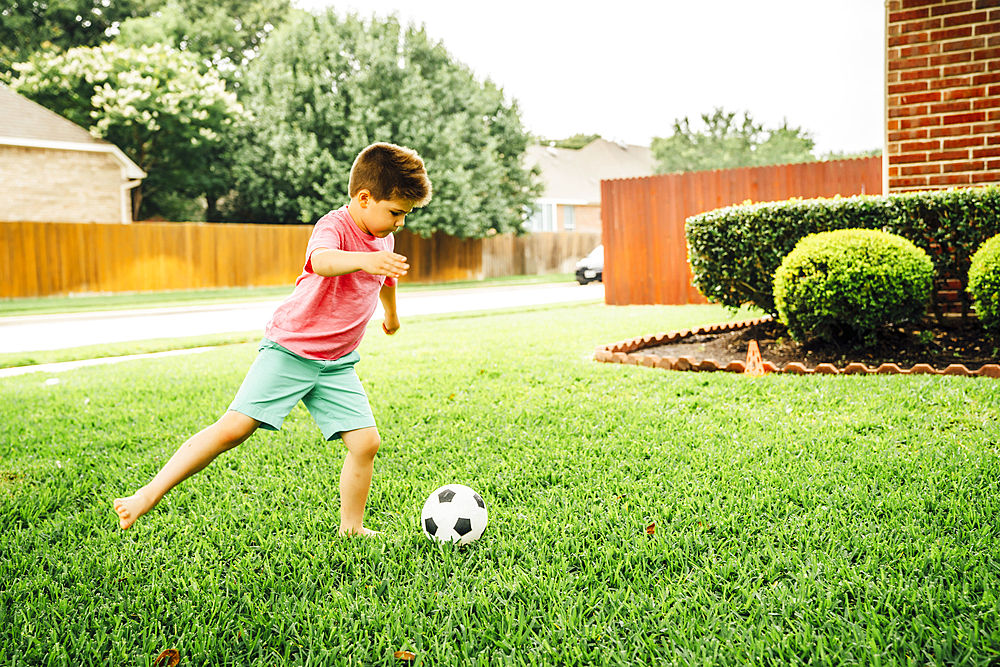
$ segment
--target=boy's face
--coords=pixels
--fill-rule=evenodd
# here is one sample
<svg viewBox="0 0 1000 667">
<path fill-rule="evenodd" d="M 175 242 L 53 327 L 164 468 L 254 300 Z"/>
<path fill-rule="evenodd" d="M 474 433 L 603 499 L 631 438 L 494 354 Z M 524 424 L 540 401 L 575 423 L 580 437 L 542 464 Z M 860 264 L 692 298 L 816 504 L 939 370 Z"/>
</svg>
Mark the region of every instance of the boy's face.
<svg viewBox="0 0 1000 667">
<path fill-rule="evenodd" d="M 403 200 L 390 200 L 378 201 L 373 198 L 367 190 L 363 190 L 357 194 L 357 200 L 360 208 L 358 217 L 355 221 L 361 230 L 376 237 L 383 238 L 403 227 L 405 222 L 405 216 L 414 209 L 415 202 Z"/>
</svg>

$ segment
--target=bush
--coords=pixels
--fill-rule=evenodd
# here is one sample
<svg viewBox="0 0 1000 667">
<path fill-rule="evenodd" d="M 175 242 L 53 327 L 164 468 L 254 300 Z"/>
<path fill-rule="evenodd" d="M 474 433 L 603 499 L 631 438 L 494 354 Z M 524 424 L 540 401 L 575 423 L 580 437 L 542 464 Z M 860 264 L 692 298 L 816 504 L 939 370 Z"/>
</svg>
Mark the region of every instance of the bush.
<svg viewBox="0 0 1000 667">
<path fill-rule="evenodd" d="M 1000 234 L 985 242 L 972 257 L 969 271 L 968 292 L 972 296 L 979 319 L 985 328 L 994 335 L 1000 335 Z"/>
<path fill-rule="evenodd" d="M 797 200 L 726 207 L 688 218 L 686 224 L 689 258 L 696 287 L 711 301 L 735 308 L 750 303 L 773 315 L 777 314 L 772 290 L 774 272 L 800 239 L 810 234 L 848 228 L 877 229 L 901 236 L 927 252 L 933 262 L 938 280 L 957 279 L 965 288 L 972 253 L 987 239 L 1000 233 L 1000 186 L 978 188 L 827 199 Z M 963 292 L 963 310 L 969 306 Z"/>
<path fill-rule="evenodd" d="M 775 273 L 773 293 L 779 316 L 795 340 L 802 341 L 810 334 L 832 341 L 854 338 L 870 344 L 875 342 L 879 328 L 890 323 L 918 319 L 924 314 L 933 283 L 934 267 L 926 253 L 902 237 L 874 230 L 848 229 L 810 235 L 802 239 L 783 260 Z"/>
</svg>

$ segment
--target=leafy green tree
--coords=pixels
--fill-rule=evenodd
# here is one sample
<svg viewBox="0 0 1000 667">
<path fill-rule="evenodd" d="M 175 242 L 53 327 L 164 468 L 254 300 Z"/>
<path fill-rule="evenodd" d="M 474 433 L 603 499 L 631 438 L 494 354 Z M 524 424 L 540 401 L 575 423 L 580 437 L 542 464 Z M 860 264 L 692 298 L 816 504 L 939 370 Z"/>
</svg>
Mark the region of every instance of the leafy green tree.
<svg viewBox="0 0 1000 667">
<path fill-rule="evenodd" d="M 651 146 L 657 173 L 693 171 L 816 161 L 812 151 L 815 145 L 811 135 L 800 128 L 790 127 L 786 121 L 782 126 L 769 130 L 753 120 L 749 112 L 744 112 L 741 120 L 736 118 L 738 114 L 718 108 L 713 113 L 700 115 L 706 129 L 698 131 L 692 128 L 687 117 L 675 120 L 673 136 L 665 138 L 655 137 Z"/>
<path fill-rule="evenodd" d="M 131 18 L 149 15 L 161 4 L 161 0 L 13 0 L 0 11 L 0 75 L 10 73 L 13 63 L 26 61 L 30 55 L 39 50 L 53 47 L 62 51 L 79 46 L 95 46 L 112 38 L 122 23 Z"/>
<path fill-rule="evenodd" d="M 822 155 L 821 160 L 826 161 L 864 158 L 875 157 L 882 157 L 882 149 L 872 149 L 865 151 L 830 151 Z"/>
<path fill-rule="evenodd" d="M 387 141 L 414 148 L 423 157 L 434 185 L 433 202 L 408 217 L 407 227 L 426 236 L 437 229 L 462 238 L 520 231 L 528 208 L 541 187 L 520 162 L 530 137 L 523 129 L 516 103 L 506 101 L 502 91 L 489 81 L 478 81 L 466 67 L 453 61 L 443 46 L 430 40 L 421 27 L 402 29 L 396 17 L 366 21 L 328 11 L 320 15 L 298 13 L 270 35 L 265 49 L 249 66 L 241 99 L 255 119 L 242 132 L 234 170 L 237 185 L 228 205 L 228 219 L 264 222 L 309 223 L 347 201 L 349 171 L 357 153 L 372 142 Z"/>
<path fill-rule="evenodd" d="M 213 3 L 200 0 L 168 0 L 154 15 L 127 19 L 122 24 L 116 41 L 123 46 L 134 46 L 164 44 L 197 54 L 202 60 L 204 67 L 215 67 L 234 89 L 242 71 L 258 53 L 268 34 L 287 17 L 290 11 L 290 0 L 221 0 Z"/>
<path fill-rule="evenodd" d="M 551 145 L 558 148 L 575 149 L 581 149 L 594 141 L 601 138 L 601 134 L 585 134 L 579 133 L 570 137 L 559 140 L 541 140 L 542 145 Z"/>
<path fill-rule="evenodd" d="M 167 204 L 226 189 L 230 176 L 219 168 L 218 157 L 225 148 L 228 134 L 244 113 L 234 94 L 226 90 L 225 84 L 214 72 L 200 73 L 195 57 L 164 46 L 123 48 L 112 43 L 96 47 L 77 47 L 63 53 L 41 52 L 14 66 L 21 76 L 8 78 L 11 88 L 118 146 L 149 175 L 133 192 L 133 218 L 138 219 L 158 214 L 170 219 L 176 215 Z"/>
</svg>

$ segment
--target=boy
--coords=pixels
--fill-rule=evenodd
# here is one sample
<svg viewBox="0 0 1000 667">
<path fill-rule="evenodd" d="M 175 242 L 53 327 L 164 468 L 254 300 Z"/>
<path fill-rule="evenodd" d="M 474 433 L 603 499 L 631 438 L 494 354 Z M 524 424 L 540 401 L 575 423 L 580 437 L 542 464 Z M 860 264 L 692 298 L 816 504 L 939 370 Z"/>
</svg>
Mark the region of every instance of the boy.
<svg viewBox="0 0 1000 667">
<path fill-rule="evenodd" d="M 415 207 L 427 205 L 431 197 L 431 186 L 422 159 L 412 150 L 380 142 L 361 151 L 352 166 L 349 184 L 350 203 L 318 220 L 308 244 L 304 268 L 291 295 L 278 307 L 267 326 L 258 355 L 228 411 L 217 422 L 188 439 L 149 483 L 130 496 L 113 501 L 121 529 L 126 529 L 159 502 L 170 489 L 207 466 L 217 455 L 244 442 L 259 427 L 276 430 L 301 398 L 328 440 L 341 438 L 348 449 L 340 478 L 341 510 L 340 535 L 374 535 L 362 522 L 380 438 L 368 400 L 353 367 L 360 358 L 356 350 L 380 298 L 385 312 L 383 331 L 391 336 L 400 328 L 395 299 L 396 279 L 409 269 L 406 258 L 395 253 L 392 233 L 403 226 L 405 217 Z"/>
</svg>

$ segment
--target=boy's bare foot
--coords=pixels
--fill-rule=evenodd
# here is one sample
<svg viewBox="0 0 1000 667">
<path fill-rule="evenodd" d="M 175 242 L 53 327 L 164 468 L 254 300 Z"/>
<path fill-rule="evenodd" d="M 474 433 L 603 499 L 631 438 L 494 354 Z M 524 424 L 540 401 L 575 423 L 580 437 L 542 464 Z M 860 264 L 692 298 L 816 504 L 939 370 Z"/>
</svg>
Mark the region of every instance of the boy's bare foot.
<svg viewBox="0 0 1000 667">
<path fill-rule="evenodd" d="M 360 531 L 352 528 L 341 528 L 339 531 L 339 536 L 344 536 L 353 537 L 359 535 L 365 537 L 375 537 L 383 534 L 379 531 L 375 531 L 362 526 Z"/>
<path fill-rule="evenodd" d="M 119 498 L 114 500 L 114 509 L 120 519 L 120 528 L 124 530 L 129 528 L 136 520 L 152 508 L 155 503 L 151 502 L 140 490 L 133 495 L 125 498 Z"/>
</svg>

